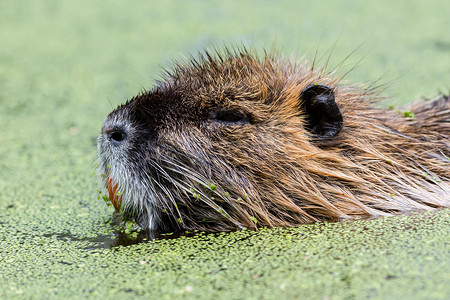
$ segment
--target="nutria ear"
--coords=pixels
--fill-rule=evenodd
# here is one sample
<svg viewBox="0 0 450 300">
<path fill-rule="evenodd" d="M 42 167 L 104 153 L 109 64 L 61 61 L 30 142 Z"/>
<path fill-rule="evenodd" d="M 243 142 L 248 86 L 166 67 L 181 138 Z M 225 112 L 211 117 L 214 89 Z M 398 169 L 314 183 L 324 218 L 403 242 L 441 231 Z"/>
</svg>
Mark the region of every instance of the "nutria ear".
<svg viewBox="0 0 450 300">
<path fill-rule="evenodd" d="M 343 124 L 343 118 L 336 102 L 335 101 L 334 91 L 329 87 L 324 85 L 314 84 L 305 88 L 300 95 L 300 99 L 307 116 L 307 123 L 306 128 L 313 134 L 322 139 L 329 139 L 334 137 L 341 131 Z"/>
</svg>

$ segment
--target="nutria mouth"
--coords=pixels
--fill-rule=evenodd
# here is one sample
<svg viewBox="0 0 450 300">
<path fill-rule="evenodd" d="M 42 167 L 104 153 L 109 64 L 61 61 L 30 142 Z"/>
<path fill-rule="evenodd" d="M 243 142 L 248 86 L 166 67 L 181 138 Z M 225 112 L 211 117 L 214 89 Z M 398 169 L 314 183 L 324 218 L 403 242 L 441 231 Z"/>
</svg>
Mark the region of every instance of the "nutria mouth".
<svg viewBox="0 0 450 300">
<path fill-rule="evenodd" d="M 115 208 L 147 229 L 161 232 L 182 230 L 225 231 L 240 228 L 256 228 L 264 226 L 292 226 L 309 222 L 375 215 L 386 215 L 416 209 L 433 209 L 450 205 L 450 99 L 445 96 L 411 106 L 406 114 L 374 107 L 379 96 L 369 87 L 356 88 L 343 84 L 335 74 L 280 59 L 273 53 L 260 58 L 248 51 L 226 50 L 223 54 L 212 55 L 208 54 L 176 66 L 156 87 L 133 98 L 110 113 L 104 122 L 98 141 L 99 170 L 104 179 L 103 183 Z"/>
</svg>

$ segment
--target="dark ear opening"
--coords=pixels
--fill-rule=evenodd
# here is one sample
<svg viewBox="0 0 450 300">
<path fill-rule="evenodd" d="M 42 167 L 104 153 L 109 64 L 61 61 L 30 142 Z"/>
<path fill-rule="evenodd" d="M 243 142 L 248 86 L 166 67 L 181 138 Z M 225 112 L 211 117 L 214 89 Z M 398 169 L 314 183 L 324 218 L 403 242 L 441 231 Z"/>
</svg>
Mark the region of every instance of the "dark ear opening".
<svg viewBox="0 0 450 300">
<path fill-rule="evenodd" d="M 306 128 L 313 134 L 322 139 L 329 139 L 334 137 L 341 131 L 343 124 L 343 118 L 337 104 L 336 104 L 333 90 L 329 87 L 324 85 L 315 84 L 307 87 L 301 92 L 300 99 L 307 116 L 306 122 L 307 120 Z"/>
</svg>

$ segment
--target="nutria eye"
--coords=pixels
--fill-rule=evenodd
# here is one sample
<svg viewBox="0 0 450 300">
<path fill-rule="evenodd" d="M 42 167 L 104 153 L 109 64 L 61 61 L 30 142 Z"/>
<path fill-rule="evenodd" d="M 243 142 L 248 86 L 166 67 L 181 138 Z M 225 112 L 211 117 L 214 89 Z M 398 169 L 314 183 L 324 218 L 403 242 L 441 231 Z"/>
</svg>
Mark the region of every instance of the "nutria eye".
<svg viewBox="0 0 450 300">
<path fill-rule="evenodd" d="M 240 111 L 234 110 L 223 110 L 225 111 L 220 111 L 214 112 L 210 114 L 210 119 L 230 124 L 230 125 L 237 124 L 244 124 L 249 123 L 249 121 L 248 116 L 244 113 Z"/>
</svg>

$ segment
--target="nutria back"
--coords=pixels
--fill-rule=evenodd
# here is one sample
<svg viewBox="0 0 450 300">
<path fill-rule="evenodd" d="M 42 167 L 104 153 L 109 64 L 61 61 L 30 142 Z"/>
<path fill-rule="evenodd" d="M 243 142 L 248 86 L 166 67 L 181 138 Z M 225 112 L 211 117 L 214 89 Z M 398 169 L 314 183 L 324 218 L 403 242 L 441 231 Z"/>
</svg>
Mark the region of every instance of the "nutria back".
<svg viewBox="0 0 450 300">
<path fill-rule="evenodd" d="M 152 90 L 136 96 L 110 113 L 105 120 L 98 141 L 99 169 L 115 209 L 122 211 L 125 217 L 136 221 L 144 228 L 157 231 L 192 230 L 220 231 L 267 226 L 291 226 L 310 222 L 389 214 L 413 210 L 427 210 L 450 205 L 450 99 L 445 96 L 411 106 L 409 114 L 374 107 L 379 95 L 370 88 L 357 88 L 342 84 L 338 76 L 303 64 L 282 60 L 272 53 L 260 58 L 248 51 L 228 51 L 213 55 L 207 54 L 175 66 Z"/>
</svg>

